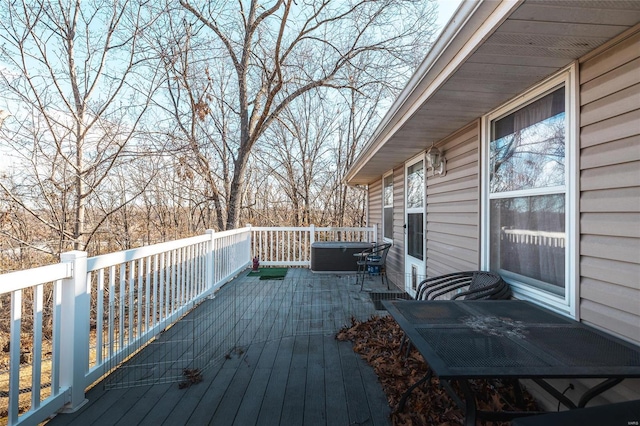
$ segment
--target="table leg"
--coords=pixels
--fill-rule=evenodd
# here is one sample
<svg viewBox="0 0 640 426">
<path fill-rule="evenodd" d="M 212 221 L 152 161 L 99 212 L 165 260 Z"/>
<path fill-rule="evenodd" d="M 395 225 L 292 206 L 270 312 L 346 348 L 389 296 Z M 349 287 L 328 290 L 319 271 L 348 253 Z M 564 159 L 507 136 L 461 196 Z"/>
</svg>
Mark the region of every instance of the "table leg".
<svg viewBox="0 0 640 426">
<path fill-rule="evenodd" d="M 432 372 L 429 368 L 424 377 L 414 384 L 412 385 L 405 391 L 400 400 L 398 406 L 396 410 L 399 412 L 403 410 L 405 405 L 408 398 L 415 388 L 426 382 L 430 380 L 432 376 Z"/>
<path fill-rule="evenodd" d="M 504 383 L 507 383 L 513 387 L 514 391 L 515 402 L 517 406 L 523 406 L 524 404 L 524 396 L 519 381 L 516 379 L 505 379 Z"/>
<path fill-rule="evenodd" d="M 461 389 L 463 393 L 465 400 L 465 426 L 476 426 L 477 409 L 476 405 L 475 396 L 469 385 L 468 380 L 459 380 L 458 382 Z"/>
<path fill-rule="evenodd" d="M 581 397 L 577 405 L 562 393 L 542 379 L 531 379 L 546 391 L 569 409 L 584 408 L 590 400 L 623 381 L 623 378 L 610 378 L 601 382 L 595 386 L 587 390 Z"/>
<path fill-rule="evenodd" d="M 567 397 L 561 392 L 556 389 L 544 380 L 543 379 L 533 378 L 532 380 L 541 387 L 552 396 L 557 399 L 557 400 L 568 408 L 574 409 L 578 407 Z"/>
<path fill-rule="evenodd" d="M 367 255 L 362 253 L 358 253 L 353 255 L 358 257 L 357 258 L 358 266 L 357 271 L 357 275 L 356 273 L 357 280 L 356 285 L 360 280 L 360 291 L 362 291 L 364 286 L 365 274 L 366 276 L 367 270 L 366 263 L 363 263 L 366 258 Z"/>
<path fill-rule="evenodd" d="M 624 380 L 621 378 L 609 378 L 595 386 L 586 391 L 579 400 L 578 407 L 581 408 L 585 407 L 588 402 L 593 398 L 598 395 L 622 382 Z"/>
</svg>

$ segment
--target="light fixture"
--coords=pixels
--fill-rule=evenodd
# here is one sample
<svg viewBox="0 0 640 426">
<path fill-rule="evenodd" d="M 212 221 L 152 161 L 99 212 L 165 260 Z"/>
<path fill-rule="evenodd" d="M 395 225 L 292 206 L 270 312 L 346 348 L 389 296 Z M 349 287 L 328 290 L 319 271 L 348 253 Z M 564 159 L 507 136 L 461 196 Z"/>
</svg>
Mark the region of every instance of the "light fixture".
<svg viewBox="0 0 640 426">
<path fill-rule="evenodd" d="M 440 175 L 442 176 L 446 175 L 446 158 L 442 154 L 439 149 L 432 145 L 432 147 L 426 152 L 428 167 L 432 169 L 432 176 Z"/>
</svg>

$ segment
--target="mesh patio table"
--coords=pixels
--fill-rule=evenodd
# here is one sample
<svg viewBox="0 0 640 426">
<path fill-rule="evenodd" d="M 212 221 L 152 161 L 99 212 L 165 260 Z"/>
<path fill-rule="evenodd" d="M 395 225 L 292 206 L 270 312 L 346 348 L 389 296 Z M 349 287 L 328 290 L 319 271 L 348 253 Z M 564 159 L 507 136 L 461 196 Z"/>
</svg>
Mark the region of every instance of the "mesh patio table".
<svg viewBox="0 0 640 426">
<path fill-rule="evenodd" d="M 459 406 L 465 410 L 465 425 L 475 425 L 476 417 L 497 421 L 535 413 L 495 412 L 477 411 L 474 394 L 468 382 L 472 379 L 532 379 L 546 391 L 570 409 L 584 407 L 591 399 L 616 385 L 626 378 L 640 377 L 640 347 L 526 301 L 507 300 L 457 301 L 406 301 L 395 300 L 382 302 L 424 358 L 429 367 L 429 372 L 425 378 L 408 389 L 400 405 L 400 410 L 411 391 L 420 383 L 431 379 L 432 374 L 437 376 L 445 389 Z M 577 404 L 550 385 L 546 380 L 553 378 L 599 378 L 604 379 L 583 394 Z M 458 395 L 450 384 L 456 381 L 463 395 Z"/>
</svg>

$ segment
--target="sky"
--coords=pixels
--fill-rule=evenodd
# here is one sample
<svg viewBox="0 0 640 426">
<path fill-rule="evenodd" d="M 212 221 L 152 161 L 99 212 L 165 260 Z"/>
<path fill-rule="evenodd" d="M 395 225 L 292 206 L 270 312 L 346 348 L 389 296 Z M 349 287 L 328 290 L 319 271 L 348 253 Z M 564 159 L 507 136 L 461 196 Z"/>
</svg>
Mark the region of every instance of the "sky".
<svg viewBox="0 0 640 426">
<path fill-rule="evenodd" d="M 438 4 L 438 14 L 437 23 L 441 31 L 444 26 L 449 20 L 452 15 L 456 10 L 460 4 L 462 0 L 437 0 Z M 11 160 L 11 156 L 7 155 L 4 152 L 3 153 L 0 146 L 0 171 L 10 169 Z"/>
<path fill-rule="evenodd" d="M 437 21 L 438 26 L 443 27 L 447 23 L 449 19 L 456 10 L 462 0 L 437 0 L 438 4 L 438 9 L 439 13 Z"/>
</svg>

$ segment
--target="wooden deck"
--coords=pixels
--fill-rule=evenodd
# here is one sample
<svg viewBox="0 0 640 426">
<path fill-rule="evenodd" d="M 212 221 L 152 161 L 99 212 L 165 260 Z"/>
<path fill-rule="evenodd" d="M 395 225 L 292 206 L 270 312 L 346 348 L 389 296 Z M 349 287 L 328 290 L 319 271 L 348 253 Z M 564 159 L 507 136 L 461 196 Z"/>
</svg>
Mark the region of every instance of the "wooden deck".
<svg viewBox="0 0 640 426">
<path fill-rule="evenodd" d="M 244 273 L 219 291 L 215 298 L 206 301 L 87 393 L 88 403 L 76 413 L 58 415 L 47 424 L 54 426 L 69 425 L 206 425 L 389 425 L 390 409 L 374 371 L 352 350 L 350 342 L 339 342 L 334 339 L 335 332 L 353 316 L 362 319 L 385 312 L 375 310 L 370 292 L 360 292 L 353 275 L 314 274 L 307 269 L 290 269 L 285 280 L 260 280 Z M 365 286 L 384 299 L 386 289 L 379 288 L 379 278 L 371 277 Z M 193 383 L 181 376 L 186 367 L 202 374 L 202 382 Z M 181 390 L 178 381 L 191 385 Z"/>
</svg>

